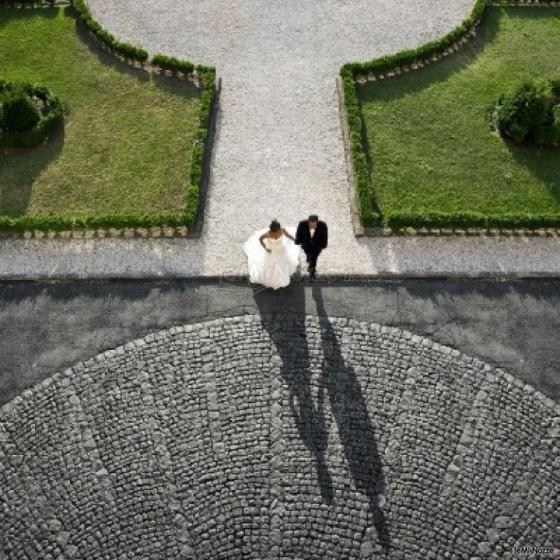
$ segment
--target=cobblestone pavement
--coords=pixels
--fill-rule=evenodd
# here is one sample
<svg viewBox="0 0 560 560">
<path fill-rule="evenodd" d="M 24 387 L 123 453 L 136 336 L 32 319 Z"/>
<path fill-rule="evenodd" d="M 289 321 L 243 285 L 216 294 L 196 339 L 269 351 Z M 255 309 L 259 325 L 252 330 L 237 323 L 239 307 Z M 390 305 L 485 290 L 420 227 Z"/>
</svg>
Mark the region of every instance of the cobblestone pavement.
<svg viewBox="0 0 560 560">
<path fill-rule="evenodd" d="M 331 228 L 331 245 L 321 258 L 321 273 L 337 275 L 415 274 L 472 275 L 509 273 L 523 275 L 560 273 L 559 238 L 497 239 L 409 239 L 403 238 L 355 239 L 351 226 L 349 200 L 335 80 L 341 65 L 350 60 L 362 60 L 423 43 L 450 30 L 469 12 L 473 0 L 359 0 L 348 3 L 340 0 L 287 0 L 273 3 L 256 0 L 216 0 L 212 2 L 160 0 L 155 4 L 147 0 L 89 0 L 93 13 L 111 31 L 129 41 L 145 46 L 151 52 L 161 52 L 215 65 L 223 81 L 208 201 L 201 240 L 60 240 L 0 241 L 0 278 L 235 276 L 247 273 L 241 244 L 253 231 L 266 226 L 274 216 L 289 226 L 316 210 Z"/>
<path fill-rule="evenodd" d="M 151 559 L 284 558 L 507 558 L 515 545 L 553 546 L 555 526 L 560 407 L 526 384 L 469 356 L 403 330 L 352 320 L 284 313 L 225 318 L 154 333 L 54 375 L 3 407 L 0 413 L 0 483 L 3 505 L 0 509 L 0 551 L 7 560 L 63 558 Z"/>
</svg>

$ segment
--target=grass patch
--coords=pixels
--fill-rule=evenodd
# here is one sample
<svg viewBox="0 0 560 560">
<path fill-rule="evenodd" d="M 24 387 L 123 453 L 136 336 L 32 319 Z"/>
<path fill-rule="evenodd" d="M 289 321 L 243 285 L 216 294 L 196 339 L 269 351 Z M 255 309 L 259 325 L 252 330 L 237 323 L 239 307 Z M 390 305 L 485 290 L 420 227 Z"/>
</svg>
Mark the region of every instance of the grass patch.
<svg viewBox="0 0 560 560">
<path fill-rule="evenodd" d="M 560 77 L 560 10 L 522 7 L 509 8 L 489 7 L 485 12 L 477 41 L 461 52 L 416 72 L 388 80 L 357 87 L 365 127 L 366 151 L 371 160 L 372 180 L 380 212 L 431 213 L 472 212 L 496 216 L 512 214 L 560 215 L 560 149 L 516 146 L 507 143 L 489 128 L 487 111 L 499 94 L 535 77 Z"/>
<path fill-rule="evenodd" d="M 70 8 L 12 9 L 3 7 L 0 11 L 0 66 L 2 79 L 33 82 L 49 87 L 68 107 L 68 116 L 63 133 L 56 135 L 45 145 L 29 150 L 0 153 L 0 214 L 6 216 L 71 216 L 184 212 L 190 162 L 199 122 L 200 96 L 191 84 L 175 79 L 160 77 L 129 66 L 100 51 L 93 42 L 84 38 Z"/>
</svg>

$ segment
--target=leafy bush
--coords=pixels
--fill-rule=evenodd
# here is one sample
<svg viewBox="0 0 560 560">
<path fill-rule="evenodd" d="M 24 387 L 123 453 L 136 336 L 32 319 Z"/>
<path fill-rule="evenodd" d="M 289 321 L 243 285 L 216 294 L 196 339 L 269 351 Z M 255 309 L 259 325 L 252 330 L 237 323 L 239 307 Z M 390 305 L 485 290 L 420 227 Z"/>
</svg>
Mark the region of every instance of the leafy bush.
<svg viewBox="0 0 560 560">
<path fill-rule="evenodd" d="M 555 96 L 555 92 L 558 86 L 556 82 L 542 79 L 538 79 L 531 82 L 522 84 L 516 91 L 503 94 L 497 100 L 492 116 L 492 124 L 506 137 L 517 143 L 529 142 L 542 146 L 555 145 L 558 141 L 558 131 L 560 127 L 559 113 L 556 109 L 558 101 Z"/>
<path fill-rule="evenodd" d="M 9 93 L 5 94 L 4 99 L 0 101 L 2 104 L 2 115 L 1 126 L 11 132 L 22 132 L 30 130 L 37 125 L 41 118 L 41 115 L 36 101 L 20 89 L 18 89 Z"/>
<path fill-rule="evenodd" d="M 195 68 L 201 78 L 202 86 L 201 104 L 199 114 L 199 125 L 191 158 L 187 191 L 187 199 L 185 207 L 185 220 L 188 225 L 193 225 L 198 215 L 199 207 L 200 192 L 203 185 L 205 157 L 207 157 L 209 148 L 208 141 L 208 133 L 216 97 L 216 73 L 214 68 L 199 65 Z"/>
<path fill-rule="evenodd" d="M 26 84 L 16 84 L 0 80 L 0 100 L 4 99 L 2 106 L 2 116 L 0 122 L 0 147 L 21 148 L 29 148 L 40 143 L 57 127 L 63 122 L 63 106 L 60 100 L 51 94 L 49 90 L 43 87 Z M 36 104 L 35 98 L 41 102 L 41 108 Z"/>
</svg>

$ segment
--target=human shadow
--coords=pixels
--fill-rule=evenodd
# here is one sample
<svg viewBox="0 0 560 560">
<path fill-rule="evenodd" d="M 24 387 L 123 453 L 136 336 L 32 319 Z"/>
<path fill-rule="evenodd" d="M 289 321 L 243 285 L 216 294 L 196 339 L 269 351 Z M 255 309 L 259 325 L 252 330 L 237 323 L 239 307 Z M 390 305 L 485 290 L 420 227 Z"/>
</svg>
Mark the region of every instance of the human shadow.
<svg viewBox="0 0 560 560">
<path fill-rule="evenodd" d="M 300 283 L 290 285 L 290 310 L 285 312 L 270 312 L 271 301 L 277 295 L 268 290 L 257 289 L 253 297 L 259 309 L 263 327 L 267 331 L 275 345 L 281 360 L 281 374 L 288 387 L 289 395 L 289 407 L 302 441 L 313 457 L 319 486 L 323 502 L 328 505 L 332 504 L 334 497 L 334 486 L 326 462 L 325 456 L 328 444 L 328 432 L 325 419 L 325 387 L 320 383 L 316 399 L 314 398 L 306 324 L 304 286 Z"/>
<path fill-rule="evenodd" d="M 344 455 L 356 490 L 368 499 L 368 527 L 375 527 L 378 543 L 386 554 L 390 549 L 390 534 L 387 522 L 380 503 L 384 495 L 384 482 L 374 429 L 368 412 L 367 405 L 354 369 L 345 362 L 337 336 L 326 312 L 320 288 L 316 284 L 311 290 L 316 307 L 320 332 L 320 349 L 323 356 L 318 379 L 313 376 L 305 312 L 305 288 L 300 282 L 289 287 L 289 308 L 285 311 L 270 313 L 270 309 L 275 307 L 274 300 L 283 297 L 258 288 L 254 297 L 260 312 L 262 324 L 274 342 L 281 360 L 281 373 L 288 386 L 290 409 L 302 441 L 314 457 L 318 482 L 324 504 L 331 505 L 334 500 L 334 486 L 326 459 L 328 443 L 328 419 L 332 418 L 336 424 Z M 364 539 L 371 538 L 366 528 Z M 314 397 L 313 390 L 316 386 L 318 392 Z M 326 408 L 330 402 L 331 412 Z"/>
<path fill-rule="evenodd" d="M 340 440 L 352 479 L 357 490 L 368 498 L 369 514 L 368 526 L 374 525 L 377 533 L 377 542 L 386 554 L 390 549 L 390 531 L 382 507 L 385 494 L 385 486 L 374 428 L 369 413 L 366 400 L 355 371 L 345 360 L 342 353 L 340 343 L 325 309 L 321 288 L 315 284 L 312 290 L 312 296 L 316 306 L 321 336 L 321 344 L 323 353 L 322 378 L 327 390 L 334 420 L 337 426 Z"/>
</svg>

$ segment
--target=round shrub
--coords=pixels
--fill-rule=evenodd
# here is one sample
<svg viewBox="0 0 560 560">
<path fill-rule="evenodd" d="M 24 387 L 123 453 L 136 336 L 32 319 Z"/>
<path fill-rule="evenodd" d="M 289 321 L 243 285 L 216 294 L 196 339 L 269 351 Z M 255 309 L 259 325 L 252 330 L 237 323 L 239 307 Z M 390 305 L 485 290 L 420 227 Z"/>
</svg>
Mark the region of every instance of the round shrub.
<svg viewBox="0 0 560 560">
<path fill-rule="evenodd" d="M 43 87 L 26 84 L 16 84 L 0 80 L 0 148 L 29 148 L 41 143 L 59 126 L 63 123 L 63 106 L 60 100 L 47 89 Z"/>
<path fill-rule="evenodd" d="M 39 108 L 35 100 L 21 90 L 12 93 L 6 96 L 2 103 L 2 126 L 10 132 L 22 132 L 30 130 L 37 125 L 41 118 Z"/>
<path fill-rule="evenodd" d="M 522 84 L 516 91 L 503 94 L 497 100 L 492 115 L 492 125 L 505 137 L 516 143 L 527 143 L 542 146 L 552 146 L 557 145 L 560 139 L 558 132 L 560 128 L 560 113 L 557 109 L 559 103 L 557 82 L 542 79 L 538 79 L 531 82 Z"/>
</svg>

